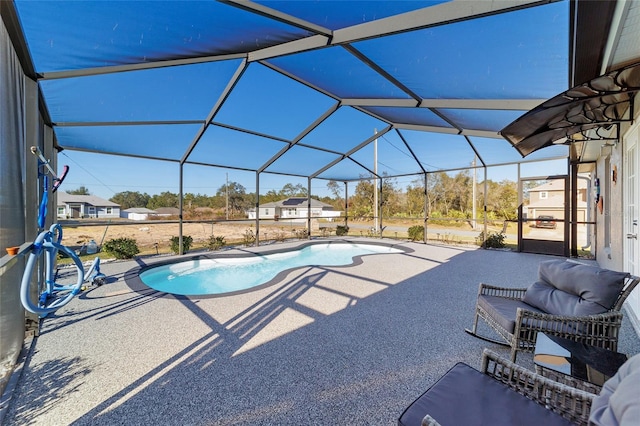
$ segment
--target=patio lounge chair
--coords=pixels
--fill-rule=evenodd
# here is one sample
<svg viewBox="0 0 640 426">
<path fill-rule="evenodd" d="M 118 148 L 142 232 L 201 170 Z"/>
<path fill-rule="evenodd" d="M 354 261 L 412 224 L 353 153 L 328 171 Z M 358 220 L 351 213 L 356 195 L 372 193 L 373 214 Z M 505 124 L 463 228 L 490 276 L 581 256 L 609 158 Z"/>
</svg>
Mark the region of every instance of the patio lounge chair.
<svg viewBox="0 0 640 426">
<path fill-rule="evenodd" d="M 511 360 L 515 362 L 518 351 L 533 352 L 538 332 L 617 351 L 618 338 L 623 316 L 620 312 L 624 302 L 639 282 L 640 278 L 623 273 L 565 260 L 553 260 L 540 263 L 539 280 L 527 288 L 503 288 L 480 283 L 473 325 L 472 329 L 465 331 L 484 340 L 511 347 Z M 485 321 L 502 339 L 495 339 L 477 334 L 478 319 Z"/>
<path fill-rule="evenodd" d="M 640 411 L 640 400 L 637 396 L 637 384 L 640 379 L 640 354 L 629 359 L 605 385 L 598 396 L 554 381 L 515 364 L 485 348 L 482 359 L 481 372 L 463 363 L 458 363 L 406 409 L 397 421 L 399 426 L 477 425 L 508 426 L 543 425 L 547 426 L 562 425 L 605 425 L 612 426 L 636 424 Z"/>
</svg>

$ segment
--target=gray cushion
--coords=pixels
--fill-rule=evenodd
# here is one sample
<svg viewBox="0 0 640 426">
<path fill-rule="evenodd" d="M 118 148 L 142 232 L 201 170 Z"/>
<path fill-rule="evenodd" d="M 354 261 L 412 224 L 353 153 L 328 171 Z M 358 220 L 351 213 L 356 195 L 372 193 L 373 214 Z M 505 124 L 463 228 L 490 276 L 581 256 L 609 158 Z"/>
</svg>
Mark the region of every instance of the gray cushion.
<svg viewBox="0 0 640 426">
<path fill-rule="evenodd" d="M 519 300 L 509 299 L 497 296 L 479 295 L 477 303 L 482 308 L 501 326 L 510 333 L 513 334 L 515 327 L 515 320 L 518 307 L 530 311 L 544 313 L 544 312 Z"/>
<path fill-rule="evenodd" d="M 603 313 L 607 311 L 604 307 L 597 303 L 581 298 L 577 296 L 557 289 L 551 285 L 542 281 L 538 281 L 528 288 L 523 299 L 526 303 L 539 308 L 545 312 L 550 314 L 568 316 L 582 316 Z"/>
<path fill-rule="evenodd" d="M 428 414 L 440 424 L 444 426 L 472 426 L 476 425 L 507 426 L 571 425 L 571 422 L 511 389 L 511 388 L 463 363 L 458 363 L 406 409 L 398 420 L 398 426 L 420 426 L 423 418 Z"/>
<path fill-rule="evenodd" d="M 629 274 L 563 260 L 553 260 L 540 263 L 539 271 L 539 280 L 527 289 L 523 301 L 545 312 L 557 315 L 580 316 L 604 313 L 612 308 L 624 285 L 624 280 Z"/>
<path fill-rule="evenodd" d="M 590 424 L 601 426 L 638 425 L 640 421 L 640 394 L 638 388 L 640 381 L 640 353 L 631 358 L 622 366 L 614 376 L 605 383 L 599 395 L 594 398 L 591 408 L 590 415 Z"/>
</svg>

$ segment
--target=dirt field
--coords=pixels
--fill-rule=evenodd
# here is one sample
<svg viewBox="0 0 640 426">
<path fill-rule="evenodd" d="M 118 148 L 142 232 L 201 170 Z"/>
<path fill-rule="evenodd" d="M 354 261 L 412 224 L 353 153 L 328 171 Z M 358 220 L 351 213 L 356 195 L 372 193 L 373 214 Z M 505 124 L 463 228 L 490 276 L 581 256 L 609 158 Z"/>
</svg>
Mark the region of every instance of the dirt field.
<svg viewBox="0 0 640 426">
<path fill-rule="evenodd" d="M 93 239 L 100 245 L 112 239 L 123 238 L 135 239 L 141 255 L 170 253 L 170 238 L 179 236 L 179 223 L 175 221 L 168 222 L 146 221 L 142 222 L 123 220 L 100 223 L 101 222 L 79 221 L 61 222 L 63 229 L 63 244 L 76 249 Z M 206 248 L 211 236 L 224 237 L 226 245 L 242 245 L 245 241 L 245 233 L 250 232 L 255 233 L 255 221 L 246 221 L 230 222 L 183 222 L 183 236 L 192 236 L 193 242 L 189 250 Z M 287 220 L 278 222 L 265 221 L 260 223 L 260 241 L 282 241 L 299 237 L 299 232 L 306 229 L 306 221 L 295 223 Z M 436 225 L 430 225 L 430 238 L 441 242 L 462 243 L 473 243 L 478 232 L 462 227 L 450 229 Z M 384 236 L 392 238 L 407 238 L 407 228 L 416 222 L 387 221 L 388 228 Z M 367 232 L 372 223 L 359 221 L 350 223 L 351 228 L 350 235 L 367 236 Z M 321 224 L 314 218 L 312 224 L 312 235 L 323 235 L 319 227 L 331 226 L 327 224 Z M 336 235 L 332 231 L 326 235 Z"/>
<path fill-rule="evenodd" d="M 156 252 L 156 244 L 160 252 L 168 250 L 171 237 L 179 235 L 179 223 L 157 223 L 141 222 L 137 223 L 125 222 L 127 223 L 118 222 L 101 225 L 63 224 L 63 244 L 72 247 L 78 247 L 92 239 L 100 244 L 109 240 L 119 238 L 130 238 L 135 239 L 142 254 Z M 233 223 L 214 223 L 183 223 L 183 236 L 192 236 L 193 240 L 192 248 L 204 247 L 212 235 L 225 237 L 226 244 L 236 244 L 244 242 L 244 234 L 249 230 L 255 233 L 255 226 L 249 222 Z M 295 234 L 294 230 L 304 229 L 305 224 L 296 225 L 286 224 L 260 224 L 260 239 L 294 238 Z"/>
</svg>

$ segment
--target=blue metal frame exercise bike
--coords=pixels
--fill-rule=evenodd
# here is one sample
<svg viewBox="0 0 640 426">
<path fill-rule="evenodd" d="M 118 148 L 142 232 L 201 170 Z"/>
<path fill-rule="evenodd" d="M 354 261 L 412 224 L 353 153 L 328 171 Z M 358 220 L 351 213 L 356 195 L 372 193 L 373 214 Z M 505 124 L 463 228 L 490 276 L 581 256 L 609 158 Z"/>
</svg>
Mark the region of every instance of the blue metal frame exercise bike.
<svg viewBox="0 0 640 426">
<path fill-rule="evenodd" d="M 94 285 L 102 285 L 106 280 L 106 276 L 100 272 L 100 258 L 96 257 L 86 274 L 82 263 L 77 254 L 69 248 L 61 244 L 63 233 L 60 224 L 54 224 L 47 230 L 43 230 L 46 219 L 48 199 L 49 181 L 48 172 L 53 176 L 52 192 L 56 191 L 68 173 L 69 168 L 65 165 L 62 175 L 58 177 L 37 147 L 32 147 L 31 152 L 39 158 L 38 174 L 43 177 L 43 192 L 38 214 L 38 227 L 40 231 L 32 246 L 23 275 L 20 294 L 22 303 L 25 309 L 42 317 L 51 313 L 70 302 L 83 288 L 84 282 L 89 282 Z M 56 266 L 57 257 L 60 252 L 72 259 L 77 275 L 74 283 L 68 285 L 57 283 L 58 273 Z M 41 263 L 39 259 L 44 255 L 44 272 L 37 271 Z M 32 289 L 33 285 L 37 285 L 37 301 L 33 300 Z M 36 279 L 31 278 L 36 270 Z M 43 167 L 47 170 L 40 172 Z"/>
</svg>

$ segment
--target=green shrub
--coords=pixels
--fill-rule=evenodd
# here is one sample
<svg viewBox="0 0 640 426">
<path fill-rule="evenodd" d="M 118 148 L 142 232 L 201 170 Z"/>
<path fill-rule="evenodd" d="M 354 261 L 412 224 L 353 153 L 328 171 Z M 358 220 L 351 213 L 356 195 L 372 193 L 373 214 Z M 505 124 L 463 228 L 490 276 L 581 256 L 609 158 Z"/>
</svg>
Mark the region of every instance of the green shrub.
<svg viewBox="0 0 640 426">
<path fill-rule="evenodd" d="M 208 250 L 213 251 L 218 250 L 225 246 L 226 245 L 225 238 L 224 236 L 217 236 L 211 235 L 211 236 L 208 241 L 207 246 Z"/>
<path fill-rule="evenodd" d="M 249 246 L 256 242 L 256 237 L 252 229 L 247 229 L 244 234 L 243 237 L 243 241 L 244 245 L 248 247 Z"/>
<path fill-rule="evenodd" d="M 487 238 L 483 241 L 485 233 L 481 232 L 478 239 L 483 248 L 504 248 L 506 245 L 504 241 L 506 236 L 503 232 L 489 234 Z"/>
<path fill-rule="evenodd" d="M 173 236 L 170 240 L 171 245 L 170 246 L 171 251 L 176 254 L 180 254 L 179 243 L 179 236 Z M 183 253 L 184 253 L 188 252 L 190 248 L 193 241 L 192 237 L 190 236 L 184 236 L 182 237 L 183 249 Z"/>
<path fill-rule="evenodd" d="M 130 259 L 140 252 L 135 239 L 127 238 L 118 238 L 109 240 L 102 245 L 102 250 L 114 256 L 118 259 Z"/>
<path fill-rule="evenodd" d="M 423 241 L 424 239 L 424 230 L 425 232 L 424 226 L 416 225 L 415 226 L 411 226 L 408 230 L 408 236 L 411 241 L 419 241 L 417 240 Z"/>
<path fill-rule="evenodd" d="M 337 225 L 336 228 L 336 236 L 342 236 L 347 235 L 349 231 L 349 227 L 345 225 L 346 226 L 341 225 Z"/>
</svg>

